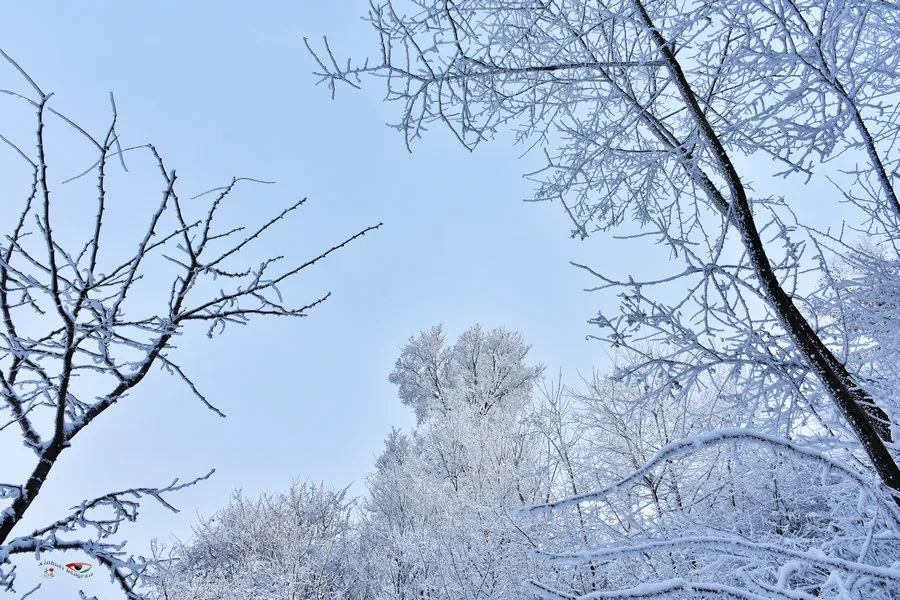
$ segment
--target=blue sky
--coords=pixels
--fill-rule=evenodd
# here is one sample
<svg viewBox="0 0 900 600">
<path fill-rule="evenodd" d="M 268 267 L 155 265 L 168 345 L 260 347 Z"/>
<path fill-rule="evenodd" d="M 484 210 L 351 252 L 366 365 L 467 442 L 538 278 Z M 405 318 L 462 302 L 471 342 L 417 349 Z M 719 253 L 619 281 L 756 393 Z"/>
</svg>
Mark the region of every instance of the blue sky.
<svg viewBox="0 0 900 600">
<path fill-rule="evenodd" d="M 333 298 L 305 319 L 290 321 L 259 320 L 244 328 L 233 328 L 211 342 L 199 331 L 180 340 L 177 355 L 207 396 L 229 416 L 224 421 L 201 407 L 180 384 L 159 372 L 82 435 L 54 471 L 26 525 L 42 524 L 78 501 L 120 488 L 164 484 L 174 477 L 190 478 L 216 467 L 214 478 L 171 499 L 182 511 L 178 516 L 146 504 L 141 521 L 124 533 L 133 551 L 144 551 L 151 537 L 187 536 L 197 514 L 211 515 L 238 486 L 250 494 L 287 488 L 292 479 L 323 481 L 362 493 L 362 482 L 391 427 L 413 423 L 387 379 L 403 342 L 423 329 L 442 322 L 452 337 L 474 323 L 518 330 L 533 347 L 532 359 L 546 364 L 552 375 L 562 366 L 569 381 L 609 362 L 604 348 L 584 339 L 602 298 L 580 291 L 593 283 L 567 261 L 587 262 L 619 275 L 630 270 L 627 248 L 599 239 L 569 240 L 567 220 L 557 204 L 523 204 L 532 188 L 520 175 L 539 164 L 540 155 L 518 158 L 522 151 L 503 138 L 470 154 L 455 143 L 447 132 L 436 130 L 408 154 L 400 134 L 384 125 L 397 116 L 376 83 L 361 91 L 345 89 L 332 102 L 326 88 L 316 86 L 302 37 L 318 39 L 326 32 L 339 54 L 375 55 L 377 39 L 359 18 L 368 5 L 362 0 L 337 2 L 13 3 L 3 8 L 0 43 L 44 89 L 55 92 L 53 106 L 99 135 L 109 120 L 108 91 L 114 90 L 120 115 L 119 131 L 126 145 L 153 142 L 179 175 L 184 196 L 227 182 L 234 175 L 276 180 L 276 186 L 244 188 L 232 218 L 252 222 L 305 195 L 309 204 L 268 238 L 264 248 L 302 261 L 366 226 L 382 221 L 386 225 L 303 275 L 283 292 L 302 302 L 330 290 Z M 114 198 L 124 224 L 131 213 L 146 210 L 160 190 L 147 157 L 134 156 Z M 74 174 L 77 159 L 60 150 L 56 179 Z M 53 580 L 32 598 L 56 598 L 69 584 Z M 4 464 L 3 482 L 30 464 L 27 454 L 14 454 L 27 462 Z M 7 64 L 0 67 L 0 88 L 10 85 L 16 74 Z M 23 591 L 34 566 L 30 557 L 20 562 Z M 100 573 L 83 588 L 96 594 L 106 589 Z M 130 243 L 124 225 L 119 243 Z"/>
</svg>

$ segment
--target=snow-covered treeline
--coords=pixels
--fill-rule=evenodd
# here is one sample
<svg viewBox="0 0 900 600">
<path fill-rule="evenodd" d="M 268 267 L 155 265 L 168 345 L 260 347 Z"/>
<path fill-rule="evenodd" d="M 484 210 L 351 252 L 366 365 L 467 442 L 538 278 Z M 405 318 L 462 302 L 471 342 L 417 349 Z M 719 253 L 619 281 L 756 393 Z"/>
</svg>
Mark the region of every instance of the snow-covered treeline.
<svg viewBox="0 0 900 600">
<path fill-rule="evenodd" d="M 650 394 L 660 382 L 627 383 L 627 375 L 642 356 L 626 355 L 618 371 L 570 383 L 547 378 L 542 367 L 528 364 L 528 347 L 517 334 L 501 329 L 487 331 L 475 326 L 449 344 L 439 326 L 421 333 L 404 346 L 391 377 L 401 401 L 415 411 L 417 424 L 412 431 L 392 431 L 367 483 L 367 495 L 350 501 L 343 491 L 299 482 L 287 492 L 250 500 L 238 494 L 217 514 L 197 526 L 194 538 L 174 547 L 176 559 L 154 591 L 159 599 L 267 598 L 396 599 L 531 598 L 740 598 L 744 599 L 893 598 L 900 592 L 900 512 L 855 451 L 840 440 L 825 414 L 819 426 L 787 416 L 747 396 L 730 372 L 716 371 L 686 392 L 670 385 L 668 394 Z M 868 337 L 851 342 L 854 349 L 887 386 L 891 344 Z M 836 267 L 848 295 L 855 282 L 875 285 L 859 264 Z M 847 320 L 886 320 L 869 302 L 844 306 Z"/>
</svg>

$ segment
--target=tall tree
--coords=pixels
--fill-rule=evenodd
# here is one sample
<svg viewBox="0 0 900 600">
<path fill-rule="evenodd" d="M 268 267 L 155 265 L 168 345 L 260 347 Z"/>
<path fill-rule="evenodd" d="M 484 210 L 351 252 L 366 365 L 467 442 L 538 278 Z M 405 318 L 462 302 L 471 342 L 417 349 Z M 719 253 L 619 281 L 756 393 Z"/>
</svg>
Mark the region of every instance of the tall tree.
<svg viewBox="0 0 900 600">
<path fill-rule="evenodd" d="M 405 345 L 390 378 L 399 388 L 401 400 L 415 410 L 420 420 L 409 436 L 393 432 L 369 482 L 369 495 L 364 504 L 363 547 L 369 548 L 370 584 L 375 598 L 494 598 L 515 596 L 519 592 L 521 575 L 534 570 L 527 551 L 534 547 L 528 535 L 512 518 L 513 510 L 541 499 L 534 463 L 536 438 L 530 432 L 526 418 L 532 407 L 532 389 L 543 368 L 526 364 L 527 347 L 518 334 L 502 329 L 486 331 L 477 326 L 464 331 L 451 346 L 446 344 L 440 326 L 424 332 Z"/>
</svg>

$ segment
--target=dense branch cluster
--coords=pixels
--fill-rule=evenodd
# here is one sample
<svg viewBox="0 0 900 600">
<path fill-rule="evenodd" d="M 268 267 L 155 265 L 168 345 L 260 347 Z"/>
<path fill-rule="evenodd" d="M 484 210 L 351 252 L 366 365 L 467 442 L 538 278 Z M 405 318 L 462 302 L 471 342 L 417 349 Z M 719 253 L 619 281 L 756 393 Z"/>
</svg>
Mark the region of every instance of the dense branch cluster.
<svg viewBox="0 0 900 600">
<path fill-rule="evenodd" d="M 168 576 L 157 580 L 158 597 L 173 600 L 182 598 L 217 600 L 235 600 L 258 597 L 277 598 L 328 598 L 332 590 L 344 588 L 353 583 L 354 572 L 345 559 L 348 546 L 354 542 L 350 534 L 350 511 L 353 503 L 346 499 L 346 490 L 333 491 L 321 486 L 298 482 L 293 484 L 287 493 L 264 495 L 255 501 L 237 491 L 227 506 L 199 525 L 190 544 L 180 543 L 171 549 L 178 561 L 171 561 Z"/>
</svg>

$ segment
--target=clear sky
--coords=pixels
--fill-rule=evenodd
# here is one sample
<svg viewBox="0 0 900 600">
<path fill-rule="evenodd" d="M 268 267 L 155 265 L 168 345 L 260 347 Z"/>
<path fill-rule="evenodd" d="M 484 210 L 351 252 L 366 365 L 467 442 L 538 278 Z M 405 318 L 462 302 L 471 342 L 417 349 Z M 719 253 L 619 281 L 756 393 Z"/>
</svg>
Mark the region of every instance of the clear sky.
<svg viewBox="0 0 900 600">
<path fill-rule="evenodd" d="M 146 503 L 140 521 L 123 533 L 133 551 L 146 551 L 150 537 L 188 536 L 198 513 L 209 516 L 240 486 L 249 494 L 286 489 L 294 478 L 322 481 L 363 493 L 362 483 L 391 426 L 408 426 L 413 420 L 386 379 L 405 340 L 423 329 L 442 322 L 452 337 L 474 323 L 519 330 L 552 375 L 562 366 L 569 380 L 609 363 L 604 348 L 584 339 L 602 298 L 580 291 L 593 283 L 567 262 L 575 259 L 620 274 L 628 271 L 627 252 L 600 239 L 571 241 L 566 218 L 557 204 L 524 204 L 532 186 L 520 176 L 540 161 L 502 139 L 471 154 L 438 129 L 408 153 L 399 134 L 384 125 L 397 116 L 376 83 L 361 91 L 343 89 L 332 102 L 325 87 L 316 87 L 303 36 L 318 40 L 325 32 L 340 55 L 375 55 L 377 39 L 359 17 L 368 7 L 364 0 L 329 2 L 7 2 L 0 23 L 0 47 L 15 58 L 43 88 L 56 94 L 52 105 L 99 135 L 109 119 L 108 91 L 115 91 L 124 144 L 154 143 L 179 175 L 183 195 L 189 195 L 229 181 L 233 175 L 277 180 L 277 186 L 245 189 L 237 218 L 253 221 L 305 195 L 309 205 L 267 239 L 266 248 L 300 261 L 367 226 L 383 220 L 383 229 L 357 242 L 303 276 L 285 292 L 301 302 L 331 289 L 333 297 L 304 320 L 259 320 L 208 342 L 201 332 L 180 341 L 176 355 L 209 398 L 229 416 L 223 420 L 202 408 L 183 386 L 159 372 L 80 436 L 52 475 L 26 525 L 35 526 L 60 517 L 68 506 L 111 490 L 168 483 L 173 477 L 191 478 L 215 467 L 215 477 L 170 499 L 183 510 L 176 516 Z M 147 199 L 113 190 L 112 202 L 138 214 L 158 198 L 158 181 L 148 177 Z M 70 583 L 52 580 L 31 598 L 57 599 Z M 20 561 L 22 592 L 38 568 L 31 557 Z M 0 482 L 33 465 L 4 462 Z M 143 157 L 130 158 L 137 183 L 150 166 Z M 7 87 L 17 74 L 6 64 L 0 66 L 0 87 Z M 96 594 L 105 589 L 100 573 L 83 588 Z M 68 165 L 51 173 L 58 180 L 73 174 Z M 0 116 L 3 128 L 19 126 Z"/>
</svg>

